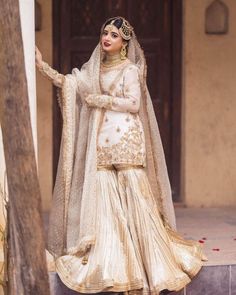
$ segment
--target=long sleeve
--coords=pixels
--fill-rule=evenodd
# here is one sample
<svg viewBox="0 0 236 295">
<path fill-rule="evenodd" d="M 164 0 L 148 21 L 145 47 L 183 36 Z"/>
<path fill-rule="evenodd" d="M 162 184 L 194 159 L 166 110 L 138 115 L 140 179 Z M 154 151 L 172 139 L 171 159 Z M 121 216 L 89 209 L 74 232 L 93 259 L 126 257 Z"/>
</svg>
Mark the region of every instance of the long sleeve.
<svg viewBox="0 0 236 295">
<path fill-rule="evenodd" d="M 141 95 L 138 68 L 134 65 L 129 65 L 127 69 L 125 69 L 124 74 L 123 84 L 119 84 L 122 89 L 120 89 L 124 96 L 108 95 L 101 95 L 91 94 L 85 99 L 90 106 L 104 108 L 115 111 L 122 112 L 126 112 L 135 113 L 139 111 Z"/>
<path fill-rule="evenodd" d="M 63 83 L 64 75 L 63 75 L 59 73 L 48 65 L 48 63 L 44 62 L 43 62 L 41 67 L 38 67 L 39 71 L 47 78 L 56 86 L 61 88 Z"/>
</svg>

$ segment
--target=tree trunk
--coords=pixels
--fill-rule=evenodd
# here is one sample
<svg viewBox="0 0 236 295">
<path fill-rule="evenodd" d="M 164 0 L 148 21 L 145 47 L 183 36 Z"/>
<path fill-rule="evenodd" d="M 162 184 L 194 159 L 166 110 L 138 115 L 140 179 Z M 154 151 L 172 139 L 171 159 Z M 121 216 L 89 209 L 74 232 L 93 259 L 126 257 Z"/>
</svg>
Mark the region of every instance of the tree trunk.
<svg viewBox="0 0 236 295">
<path fill-rule="evenodd" d="M 8 183 L 9 203 L 10 266 L 11 272 L 8 277 L 9 281 L 9 295 L 23 294 L 46 295 L 50 293 L 46 263 L 42 216 L 41 211 L 41 201 L 33 143 L 32 132 L 31 127 L 24 59 L 19 10 L 19 4 L 17 0 L 0 0 L 0 91 L 0 116 L 6 165 Z"/>
</svg>

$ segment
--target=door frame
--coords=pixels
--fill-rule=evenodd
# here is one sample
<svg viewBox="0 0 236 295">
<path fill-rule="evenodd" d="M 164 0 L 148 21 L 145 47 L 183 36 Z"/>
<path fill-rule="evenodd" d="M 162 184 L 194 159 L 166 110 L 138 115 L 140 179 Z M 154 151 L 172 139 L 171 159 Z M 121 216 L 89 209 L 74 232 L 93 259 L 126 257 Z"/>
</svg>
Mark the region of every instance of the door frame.
<svg viewBox="0 0 236 295">
<path fill-rule="evenodd" d="M 171 77 L 172 85 L 172 126 L 172 135 L 171 142 L 172 150 L 171 154 L 172 160 L 172 171 L 174 171 L 171 181 L 172 185 L 172 190 L 173 198 L 174 202 L 180 202 L 184 200 L 181 194 L 181 174 L 182 170 L 181 163 L 181 148 L 182 120 L 182 72 L 183 34 L 183 0 L 176 0 L 172 2 L 172 57 L 171 55 L 172 63 L 172 73 Z"/>
<path fill-rule="evenodd" d="M 172 192 L 174 202 L 182 202 L 181 189 L 181 129 L 182 95 L 182 49 L 183 17 L 183 0 L 162 0 L 165 1 L 170 1 L 171 5 L 171 45 L 171 94 L 172 106 L 171 110 L 172 114 L 171 117 L 172 119 L 171 124 L 172 128 L 171 145 L 172 149 L 171 154 L 171 174 L 169 174 L 171 182 Z M 56 96 L 57 96 L 55 87 L 54 86 L 53 95 L 54 96 L 53 103 L 53 183 L 55 183 L 60 147 L 62 123 L 61 113 L 57 101 Z M 61 29 L 60 16 L 60 7 L 61 0 L 53 0 L 53 67 L 59 71 L 61 70 L 60 59 L 60 33 Z"/>
</svg>

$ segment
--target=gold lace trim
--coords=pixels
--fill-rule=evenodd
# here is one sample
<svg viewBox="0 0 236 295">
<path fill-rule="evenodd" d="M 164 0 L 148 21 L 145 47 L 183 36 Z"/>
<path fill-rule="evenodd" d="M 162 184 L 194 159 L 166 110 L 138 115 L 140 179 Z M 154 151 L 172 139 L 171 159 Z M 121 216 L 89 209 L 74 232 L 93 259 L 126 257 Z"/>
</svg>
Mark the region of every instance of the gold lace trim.
<svg viewBox="0 0 236 295">
<path fill-rule="evenodd" d="M 110 109 L 112 108 L 112 105 L 113 97 L 108 95 L 97 95 L 91 94 L 86 97 L 86 101 L 89 105 L 90 106 L 103 108 Z"/>
<path fill-rule="evenodd" d="M 133 169 L 141 169 L 145 168 L 141 165 L 135 165 L 119 164 L 114 166 L 112 165 L 99 165 L 97 168 L 98 171 L 121 171 Z"/>
</svg>

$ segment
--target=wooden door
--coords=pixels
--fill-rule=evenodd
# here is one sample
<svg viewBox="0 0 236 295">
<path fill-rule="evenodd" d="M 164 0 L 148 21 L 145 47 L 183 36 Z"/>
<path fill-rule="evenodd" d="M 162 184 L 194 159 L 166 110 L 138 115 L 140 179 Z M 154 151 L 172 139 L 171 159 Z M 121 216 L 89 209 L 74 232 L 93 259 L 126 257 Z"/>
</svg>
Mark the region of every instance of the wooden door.
<svg viewBox="0 0 236 295">
<path fill-rule="evenodd" d="M 100 28 L 104 21 L 110 17 L 120 15 L 128 19 L 134 28 L 139 41 L 144 50 L 147 61 L 148 69 L 147 81 L 159 125 L 164 148 L 173 195 L 175 201 L 179 201 L 180 181 L 180 141 L 181 75 L 181 0 L 149 0 L 147 1 L 139 0 L 54 0 L 53 10 L 54 20 L 54 67 L 64 73 L 69 73 L 74 66 L 80 68 L 83 63 L 87 61 L 93 50 L 99 41 Z M 55 99 L 54 112 L 54 172 L 56 172 L 59 150 L 61 120 L 57 104 Z"/>
</svg>

